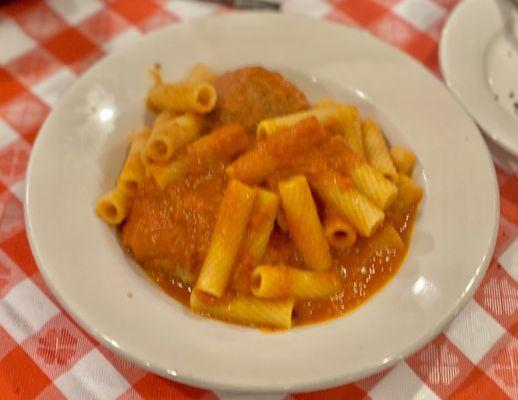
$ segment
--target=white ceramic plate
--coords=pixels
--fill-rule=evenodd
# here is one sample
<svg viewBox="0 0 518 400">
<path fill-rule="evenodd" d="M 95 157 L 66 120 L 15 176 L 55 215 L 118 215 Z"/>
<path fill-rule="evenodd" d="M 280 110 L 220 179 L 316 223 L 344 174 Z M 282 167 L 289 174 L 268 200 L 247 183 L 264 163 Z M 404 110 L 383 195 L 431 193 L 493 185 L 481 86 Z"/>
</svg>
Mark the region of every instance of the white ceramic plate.
<svg viewBox="0 0 518 400">
<path fill-rule="evenodd" d="M 495 158 L 507 169 L 518 173 L 518 52 L 503 34 L 504 22 L 496 0 L 463 0 L 451 14 L 443 30 L 440 45 L 440 59 L 441 69 L 447 83 L 450 88 L 485 132 L 495 152 Z"/>
<path fill-rule="evenodd" d="M 495 175 L 491 159 L 476 127 L 445 88 L 420 65 L 402 53 L 357 30 L 302 17 L 261 14 L 242 14 L 213 17 L 188 24 L 172 26 L 149 36 L 99 63 L 80 79 L 51 113 L 36 141 L 28 170 L 26 216 L 31 246 L 47 284 L 69 313 L 88 331 L 107 346 L 156 373 L 186 383 L 225 390 L 274 392 L 317 389 L 336 385 L 376 372 L 417 350 L 439 333 L 476 289 L 486 269 L 494 247 L 499 209 Z M 220 71 L 257 63 L 283 72 L 306 92 L 311 100 L 324 95 L 358 103 L 362 112 L 377 117 L 391 140 L 414 149 L 419 159 L 416 175 L 425 192 L 409 256 L 398 274 L 379 294 L 352 313 L 329 322 L 272 334 L 197 317 L 153 285 L 121 248 L 116 234 L 96 217 L 93 210 L 99 196 L 113 186 L 125 155 L 129 131 L 143 123 L 146 113 L 143 100 L 150 83 L 147 70 L 157 60 L 163 64 L 167 79 L 179 79 L 195 62 L 204 62 Z"/>
</svg>

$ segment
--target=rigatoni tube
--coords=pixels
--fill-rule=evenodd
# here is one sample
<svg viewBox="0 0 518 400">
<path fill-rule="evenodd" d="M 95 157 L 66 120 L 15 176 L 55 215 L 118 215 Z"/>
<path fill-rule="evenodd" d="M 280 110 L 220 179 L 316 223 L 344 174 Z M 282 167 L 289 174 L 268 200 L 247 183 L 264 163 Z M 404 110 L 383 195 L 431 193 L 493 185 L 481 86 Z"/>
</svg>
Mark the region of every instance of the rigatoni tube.
<svg viewBox="0 0 518 400">
<path fill-rule="evenodd" d="M 395 182 L 398 180 L 398 175 L 384 138 L 379 127 L 373 119 L 367 117 L 362 123 L 362 131 L 366 157 L 369 164 L 377 170 L 382 173 L 383 176 Z"/>
<path fill-rule="evenodd" d="M 112 226 L 118 225 L 123 222 L 127 215 L 129 207 L 129 196 L 126 191 L 118 187 L 117 187 L 102 197 L 98 202 L 96 208 L 96 212 L 99 217 Z"/>
<path fill-rule="evenodd" d="M 262 298 L 278 299 L 283 298 L 294 298 L 298 300 L 311 300 L 328 298 L 339 291 L 341 285 L 340 280 L 334 272 L 324 271 L 310 271 L 289 267 L 282 265 L 260 265 L 253 270 L 252 277 L 252 281 L 251 286 L 254 296 Z"/>
<path fill-rule="evenodd" d="M 235 180 L 231 180 L 226 188 L 219 210 L 215 226 L 207 254 L 204 261 L 196 284 L 196 288 L 219 298 L 223 295 L 227 286 L 238 251 L 244 235 L 251 211 L 257 195 L 257 191 Z"/>
<path fill-rule="evenodd" d="M 352 246 L 356 241 L 357 237 L 355 229 L 333 210 L 326 210 L 323 223 L 324 233 L 330 246 L 338 250 L 343 250 Z"/>
<path fill-rule="evenodd" d="M 289 232 L 296 248 L 302 255 L 309 269 L 316 270 L 326 270 L 331 268 L 332 260 L 328 244 L 325 238 L 322 227 L 310 189 L 306 179 L 303 175 L 299 175 L 279 183 L 279 191 L 283 208 L 286 218 Z"/>
<path fill-rule="evenodd" d="M 385 219 L 385 214 L 355 188 L 351 181 L 332 171 L 323 172 L 316 176 L 311 178 L 311 183 L 317 192 L 324 201 L 327 207 L 333 209 L 347 221 L 351 223 L 356 230 L 361 236 L 370 237 Z"/>
<path fill-rule="evenodd" d="M 147 158 L 153 161 L 161 163 L 166 162 L 172 157 L 174 153 L 183 147 L 192 142 L 199 136 L 202 128 L 202 119 L 198 116 L 192 113 L 174 117 L 160 124 L 155 123 L 152 133 L 146 145 L 146 154 Z"/>
<path fill-rule="evenodd" d="M 261 261 L 270 238 L 279 206 L 279 197 L 274 193 L 263 189 L 259 189 L 255 203 L 252 209 L 249 221 L 240 251 L 240 255 L 235 270 L 232 281 L 232 288 L 241 293 L 250 293 L 250 286 L 251 268 Z"/>
<path fill-rule="evenodd" d="M 151 108 L 159 111 L 166 110 L 170 110 L 182 112 L 187 112 L 191 111 L 205 114 L 211 111 L 215 106 L 217 98 L 217 94 L 215 89 L 210 83 L 186 84 L 175 84 L 158 82 L 150 90 L 148 94 L 148 103 Z"/>
<path fill-rule="evenodd" d="M 252 326 L 277 328 L 286 329 L 291 327 L 292 321 L 292 315 L 294 303 L 294 299 L 271 300 L 255 298 L 251 296 L 238 296 L 227 299 L 212 299 L 208 296 L 194 289 L 190 296 L 190 304 L 191 310 L 197 313 L 224 320 Z"/>
<path fill-rule="evenodd" d="M 143 128 L 135 134 L 132 140 L 127 157 L 117 181 L 117 186 L 130 195 L 134 195 L 136 192 L 140 183 L 145 179 L 145 170 L 141 160 L 141 152 L 145 147 L 147 141 L 150 135 L 150 132 L 149 128 Z"/>
</svg>

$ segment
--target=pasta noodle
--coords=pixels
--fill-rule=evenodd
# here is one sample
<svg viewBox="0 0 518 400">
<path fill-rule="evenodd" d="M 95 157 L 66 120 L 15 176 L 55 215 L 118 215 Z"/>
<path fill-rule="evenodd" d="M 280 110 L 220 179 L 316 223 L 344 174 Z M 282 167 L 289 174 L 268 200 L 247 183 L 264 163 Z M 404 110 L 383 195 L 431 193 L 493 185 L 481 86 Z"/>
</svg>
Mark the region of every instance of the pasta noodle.
<svg viewBox="0 0 518 400">
<path fill-rule="evenodd" d="M 342 218 L 335 212 L 331 210 L 326 210 L 324 221 L 323 223 L 324 233 L 331 247 L 339 250 L 343 250 L 352 246 L 356 241 L 357 237 L 356 232 L 353 227 Z"/>
<path fill-rule="evenodd" d="M 328 244 L 324 236 L 323 231 L 311 193 L 309 186 L 305 177 L 300 175 L 292 178 L 279 184 L 279 191 L 282 203 L 282 207 L 286 217 L 288 229 L 295 246 L 302 255 L 308 267 L 313 270 L 326 270 L 331 268 L 332 262 Z"/>
<path fill-rule="evenodd" d="M 217 98 L 217 94 L 215 88 L 209 83 L 187 84 L 176 84 L 157 82 L 150 90 L 148 96 L 148 104 L 152 109 L 160 111 L 167 110 L 171 110 L 181 112 L 196 112 L 204 114 L 210 112 L 215 106 Z"/>
<path fill-rule="evenodd" d="M 202 126 L 202 122 L 201 118 L 191 113 L 171 118 L 158 124 L 156 123 L 146 146 L 146 157 L 151 160 L 157 162 L 166 162 L 172 157 L 174 153 L 197 138 L 201 132 Z"/>
<path fill-rule="evenodd" d="M 241 246 L 239 261 L 236 266 L 232 282 L 232 288 L 241 293 L 250 293 L 250 280 L 251 270 L 250 266 L 260 262 L 266 249 L 272 231 L 274 226 L 274 222 L 279 208 L 279 198 L 275 193 L 265 190 L 259 188 L 256 200 L 252 209 L 246 233 Z"/>
<path fill-rule="evenodd" d="M 362 124 L 362 128 L 365 150 L 368 163 L 382 173 L 384 177 L 396 182 L 398 178 L 397 172 L 387 147 L 379 126 L 370 118 L 366 118 Z"/>
<path fill-rule="evenodd" d="M 248 184 L 257 184 L 262 182 L 268 176 L 288 162 L 290 158 L 304 154 L 312 150 L 326 139 L 326 134 L 320 126 L 315 118 L 307 118 L 285 129 L 282 135 L 274 135 L 269 137 L 265 140 L 258 142 L 255 148 L 245 153 L 227 168 L 227 173 L 232 177 Z"/>
<path fill-rule="evenodd" d="M 406 223 L 408 218 L 418 205 L 422 198 L 423 194 L 422 189 L 410 178 L 404 174 L 400 174 L 398 184 L 398 194 L 392 205 L 387 211 L 389 213 L 396 224 L 402 225 Z"/>
<path fill-rule="evenodd" d="M 291 327 L 292 319 L 292 314 L 294 303 L 293 299 L 271 300 L 261 299 L 248 296 L 239 296 L 224 300 L 210 301 L 213 300 L 204 296 L 195 289 L 190 296 L 190 306 L 193 311 L 200 314 L 205 315 L 224 320 L 235 322 L 246 325 L 286 329 Z"/>
<path fill-rule="evenodd" d="M 248 145 L 248 137 L 243 128 L 237 125 L 228 125 L 216 129 L 187 146 L 186 151 L 186 155 L 173 160 L 166 164 L 148 164 L 147 170 L 162 191 L 166 187 L 169 182 L 181 179 L 185 176 L 194 163 L 200 163 L 208 167 L 218 162 L 231 160 L 244 150 Z"/>
<path fill-rule="evenodd" d="M 312 184 L 316 190 L 326 203 L 328 207 L 334 209 L 349 222 L 350 222 L 360 235 L 366 237 L 370 237 L 374 232 L 383 222 L 385 217 L 384 212 L 378 208 L 354 188 L 353 183 L 337 174 L 328 171 L 312 179 Z"/>
<path fill-rule="evenodd" d="M 385 210 L 391 203 L 394 199 L 397 193 L 397 188 L 395 184 L 386 178 L 378 171 L 365 162 L 363 158 L 359 157 L 349 149 L 342 138 L 335 136 L 327 143 L 331 153 L 330 157 L 332 164 L 344 176 L 350 175 L 357 188 L 364 194 L 380 209 Z"/>
<path fill-rule="evenodd" d="M 341 286 L 339 278 L 332 272 L 322 271 L 310 271 L 289 267 L 282 265 L 260 265 L 252 272 L 252 292 L 256 297 L 273 299 L 288 298 L 294 298 L 298 300 L 307 300 L 322 299 L 333 295 L 339 290 Z"/>
<path fill-rule="evenodd" d="M 127 216 L 129 205 L 129 197 L 126 191 L 125 191 L 120 188 L 115 188 L 108 193 L 99 200 L 96 207 L 96 211 L 99 217 L 112 226 L 120 225 Z"/>
<path fill-rule="evenodd" d="M 117 181 L 117 185 L 129 195 L 134 195 L 136 192 L 140 183 L 145 179 L 145 170 L 141 160 L 140 155 L 150 135 L 150 131 L 149 128 L 143 128 L 134 135 L 130 147 L 127 157 Z"/>
<path fill-rule="evenodd" d="M 415 154 L 411 151 L 406 148 L 396 145 L 391 146 L 390 153 L 395 166 L 398 172 L 408 175 L 410 175 L 412 171 L 414 165 L 415 159 Z"/>
<path fill-rule="evenodd" d="M 255 190 L 235 180 L 231 180 L 224 194 L 218 213 L 216 224 L 212 234 L 211 242 L 196 283 L 196 288 L 219 298 L 223 295 L 229 280 L 236 257 L 248 222 L 249 216 L 257 194 Z"/>
</svg>

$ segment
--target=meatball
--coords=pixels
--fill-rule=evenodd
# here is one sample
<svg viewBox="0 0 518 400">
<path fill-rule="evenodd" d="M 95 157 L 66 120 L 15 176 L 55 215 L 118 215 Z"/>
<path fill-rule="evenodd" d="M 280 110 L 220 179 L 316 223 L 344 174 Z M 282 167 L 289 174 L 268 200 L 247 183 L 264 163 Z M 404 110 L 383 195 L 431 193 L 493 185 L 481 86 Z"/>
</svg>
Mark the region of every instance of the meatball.
<svg viewBox="0 0 518 400">
<path fill-rule="evenodd" d="M 309 105 L 305 95 L 292 83 L 284 78 L 278 73 L 269 71 L 260 67 L 245 67 L 222 75 L 215 79 L 214 83 L 218 96 L 217 104 L 209 116 L 211 126 L 233 123 L 242 125 L 249 133 L 254 134 L 258 123 L 263 119 L 270 118 L 307 109 Z"/>
</svg>

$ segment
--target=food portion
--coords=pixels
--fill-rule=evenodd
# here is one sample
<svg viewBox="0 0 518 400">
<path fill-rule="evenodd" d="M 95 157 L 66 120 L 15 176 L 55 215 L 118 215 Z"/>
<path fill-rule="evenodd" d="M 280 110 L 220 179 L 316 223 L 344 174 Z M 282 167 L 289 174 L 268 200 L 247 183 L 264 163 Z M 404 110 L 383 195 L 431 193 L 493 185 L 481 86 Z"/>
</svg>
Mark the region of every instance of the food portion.
<svg viewBox="0 0 518 400">
<path fill-rule="evenodd" d="M 217 75 L 206 66 L 198 65 L 181 82 L 165 83 L 158 68 L 152 71 L 155 82 L 148 94 L 147 105 L 156 116 L 151 127 L 139 127 L 132 136 L 127 157 L 114 188 L 98 201 L 96 212 L 108 224 L 117 228 L 124 246 L 143 269 L 161 288 L 198 314 L 240 324 L 265 328 L 283 329 L 337 317 L 364 302 L 394 276 L 407 253 L 414 219 L 423 193 L 411 177 L 416 155 L 405 147 L 388 145 L 376 121 L 360 114 L 354 105 L 339 103 L 331 99 L 320 99 L 312 107 L 298 88 L 279 74 L 259 67 L 247 67 Z"/>
</svg>

